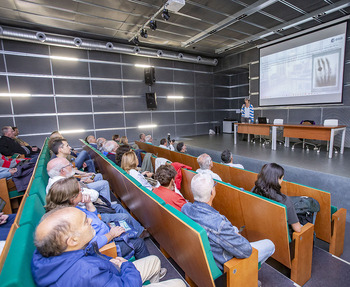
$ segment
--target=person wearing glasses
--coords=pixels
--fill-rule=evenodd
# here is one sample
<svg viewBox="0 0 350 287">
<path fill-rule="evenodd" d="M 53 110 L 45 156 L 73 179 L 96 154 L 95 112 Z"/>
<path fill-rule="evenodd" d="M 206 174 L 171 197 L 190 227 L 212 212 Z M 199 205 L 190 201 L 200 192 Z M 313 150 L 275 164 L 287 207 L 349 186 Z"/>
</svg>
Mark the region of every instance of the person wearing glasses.
<svg viewBox="0 0 350 287">
<path fill-rule="evenodd" d="M 223 264 L 234 257 L 239 258 L 248 258 L 252 252 L 252 247 L 258 250 L 258 259 L 261 264 L 265 262 L 275 251 L 275 247 L 272 241 L 267 239 L 249 243 L 249 241 L 241 235 L 237 227 L 233 226 L 229 220 L 211 206 L 216 195 L 215 182 L 209 174 L 197 174 L 192 179 L 191 184 L 191 188 L 195 202 L 193 203 L 186 203 L 180 211 L 199 224 L 205 229 L 209 239 L 211 249 L 217 266 L 223 271 Z"/>
</svg>

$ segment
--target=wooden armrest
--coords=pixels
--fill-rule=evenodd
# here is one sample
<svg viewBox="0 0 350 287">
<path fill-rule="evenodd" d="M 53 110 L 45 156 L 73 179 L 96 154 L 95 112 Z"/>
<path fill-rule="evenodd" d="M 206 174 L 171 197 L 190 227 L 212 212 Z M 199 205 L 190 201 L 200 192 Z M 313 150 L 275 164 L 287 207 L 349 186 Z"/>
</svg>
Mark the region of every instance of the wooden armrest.
<svg viewBox="0 0 350 287">
<path fill-rule="evenodd" d="M 0 180 L 0 196 L 6 203 L 3 209 L 3 212 L 6 214 L 12 214 L 12 210 L 10 201 L 9 194 L 7 186 L 7 182 L 5 178 L 1 179 Z"/>
<path fill-rule="evenodd" d="M 114 258 L 117 257 L 118 257 L 117 252 L 116 246 L 114 241 L 110 242 L 112 243 L 107 244 L 98 250 L 103 254 Z"/>
<path fill-rule="evenodd" d="M 343 208 L 341 208 L 332 215 L 331 234 L 331 238 L 329 250 L 330 253 L 339 257 L 343 252 L 344 242 L 345 230 L 346 220 L 346 216 L 347 210 Z"/>
<path fill-rule="evenodd" d="M 228 261 L 224 265 L 224 272 L 227 273 L 227 287 L 233 286 L 238 287 L 251 287 L 249 286 L 256 287 L 258 284 L 258 251 L 254 247 L 252 253 L 249 258 L 241 259 L 234 258 Z"/>
<path fill-rule="evenodd" d="M 294 249 L 294 257 L 292 260 L 291 276 L 291 280 L 292 280 L 301 286 L 305 284 L 311 277 L 312 261 L 313 248 L 314 230 L 314 224 L 308 223 L 303 226 L 300 233 L 295 232 L 293 233 Z"/>
</svg>

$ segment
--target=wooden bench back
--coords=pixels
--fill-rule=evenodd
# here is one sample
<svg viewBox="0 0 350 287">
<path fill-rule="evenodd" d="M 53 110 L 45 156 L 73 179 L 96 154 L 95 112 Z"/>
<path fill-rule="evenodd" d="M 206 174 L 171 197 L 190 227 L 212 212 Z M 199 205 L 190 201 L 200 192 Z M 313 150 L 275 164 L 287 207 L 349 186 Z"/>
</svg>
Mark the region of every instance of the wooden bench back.
<svg viewBox="0 0 350 287">
<path fill-rule="evenodd" d="M 103 158 L 87 145 L 84 148 L 90 155 L 102 170 L 106 171 L 106 175 L 113 190 L 117 190 L 118 195 L 142 224 L 152 235 L 162 247 L 198 286 L 215 286 L 208 262 L 206 253 L 203 246 L 200 235 L 197 231 L 170 211 L 172 207 L 167 205 L 162 205 L 162 202 L 156 200 L 157 196 L 145 189 L 137 185 L 129 176 L 124 174 L 104 158 Z M 179 216 L 183 215 L 180 212 Z"/>
<path fill-rule="evenodd" d="M 281 191 L 285 194 L 291 196 L 308 196 L 312 197 L 318 201 L 320 205 L 320 212 L 318 212 L 315 224 L 316 237 L 330 243 L 331 239 L 331 194 L 328 192 L 303 185 L 286 181 L 283 181 Z M 217 173 L 221 177 L 223 181 L 231 184 L 237 187 L 250 191 L 254 186 L 257 179 L 257 173 L 242 169 L 227 166 L 213 161 L 213 172 Z M 196 158 L 185 154 L 181 154 L 182 163 L 192 167 L 194 171 L 199 168 Z M 177 152 L 171 152 L 171 155 L 175 154 Z M 173 161 L 171 156 L 169 160 Z M 147 152 L 147 145 L 145 148 Z M 153 147 L 157 149 L 158 147 Z"/>
<path fill-rule="evenodd" d="M 213 207 L 223 215 L 226 216 L 231 223 L 239 228 L 244 225 L 246 226 L 243 234 L 250 242 L 265 239 L 270 239 L 275 245 L 276 251 L 272 257 L 291 269 L 291 262 L 289 244 L 289 239 L 286 212 L 286 208 L 282 205 L 260 197 L 249 192 L 242 191 L 234 187 L 224 183 L 219 182 L 216 186 L 216 196 L 213 202 Z M 190 187 L 190 183 L 196 172 L 182 169 L 183 181 L 181 191 L 185 198 L 193 203 L 193 196 Z"/>
</svg>

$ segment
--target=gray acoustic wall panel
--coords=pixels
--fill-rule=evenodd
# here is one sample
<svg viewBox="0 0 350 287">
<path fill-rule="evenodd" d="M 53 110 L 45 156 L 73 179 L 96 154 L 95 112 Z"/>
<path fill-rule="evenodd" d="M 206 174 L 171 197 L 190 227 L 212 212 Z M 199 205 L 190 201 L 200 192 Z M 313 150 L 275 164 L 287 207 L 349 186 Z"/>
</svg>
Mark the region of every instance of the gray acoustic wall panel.
<svg viewBox="0 0 350 287">
<path fill-rule="evenodd" d="M 4 98 L 0 98 L 0 114 L 5 115 L 11 115 L 12 113 L 11 105 L 11 101 L 9 97 L 2 97 Z"/>
<path fill-rule="evenodd" d="M 21 56 L 10 55 L 6 55 L 6 60 L 7 70 L 8 72 L 17 73 L 28 73 L 35 74 L 48 75 L 51 73 L 50 64 L 50 59 L 48 58 L 29 57 Z"/>
<path fill-rule="evenodd" d="M 52 131 L 57 129 L 57 125 L 56 116 L 32 116 L 30 117 L 16 117 L 16 127 L 17 125 L 19 129 L 21 133 L 22 134 L 30 134 L 51 133 Z"/>
<path fill-rule="evenodd" d="M 0 57 L 0 72 L 5 72 L 5 70 L 4 59 L 2 55 Z"/>
<path fill-rule="evenodd" d="M 56 100 L 58 113 L 75 113 L 88 112 L 92 112 L 91 99 L 91 97 L 57 97 Z"/>
<path fill-rule="evenodd" d="M 92 80 L 91 83 L 91 90 L 92 88 L 91 94 L 94 95 L 122 95 L 122 83 L 119 81 L 106 81 L 102 80 L 96 81 L 98 80 Z"/>
<path fill-rule="evenodd" d="M 289 114 L 288 123 L 293 124 L 299 124 L 303 120 L 314 120 L 317 125 L 321 125 L 323 124 L 322 115 L 322 109 L 320 108 L 315 108 L 311 109 L 305 108 L 301 108 L 299 109 L 289 109 Z M 268 114 L 264 109 L 263 113 L 267 115 Z"/>
<path fill-rule="evenodd" d="M 123 111 L 123 98 L 119 97 L 95 97 L 97 98 L 93 98 L 93 104 L 94 112 L 116 112 Z"/>
<path fill-rule="evenodd" d="M 124 127 L 124 115 L 122 114 L 96 114 L 94 115 L 95 123 L 95 127 L 96 129 L 115 128 L 119 128 Z"/>
<path fill-rule="evenodd" d="M 92 130 L 94 129 L 93 124 L 93 119 L 92 115 L 67 115 L 63 116 L 58 116 L 59 124 L 59 129 L 64 131 L 69 130 L 82 130 L 80 129 L 88 130 Z"/>
<path fill-rule="evenodd" d="M 6 76 L 0 76 L 0 93 L 8 93 L 7 79 Z M 1 56 L 0 58 L 1 60 Z"/>
<path fill-rule="evenodd" d="M 125 116 L 126 122 L 126 126 L 129 127 L 137 127 L 140 125 L 147 125 L 151 124 L 151 113 L 126 113 Z"/>
<path fill-rule="evenodd" d="M 155 75 L 156 81 L 167 82 L 173 82 L 174 80 L 174 74 L 173 70 L 163 69 L 155 69 Z"/>
<path fill-rule="evenodd" d="M 194 74 L 195 73 L 186 71 L 180 70 L 175 70 L 174 73 L 174 81 L 180 83 L 194 83 Z"/>
<path fill-rule="evenodd" d="M 153 124 L 162 125 L 174 125 L 175 123 L 175 113 L 173 112 L 153 112 L 152 115 L 152 122 Z M 147 123 L 147 120 L 144 122 Z"/>
<path fill-rule="evenodd" d="M 188 124 L 190 125 L 195 123 L 195 113 L 191 112 L 180 112 L 176 113 L 176 124 Z"/>
<path fill-rule="evenodd" d="M 54 79 L 55 91 L 56 94 L 78 95 L 87 95 L 91 94 L 90 87 L 90 81 L 87 80 L 73 79 L 59 78 L 61 79 Z"/>
<path fill-rule="evenodd" d="M 181 134 L 183 136 L 190 136 L 196 134 L 196 126 L 194 125 L 188 125 L 180 126 L 182 125 L 178 126 L 177 124 L 176 128 L 176 132 L 177 134 Z"/>
<path fill-rule="evenodd" d="M 49 78 L 43 78 L 31 77 L 21 76 L 17 77 L 13 76 L 8 76 L 10 88 L 11 93 L 16 93 L 37 94 L 53 94 L 52 80 Z"/>
<path fill-rule="evenodd" d="M 115 64 L 95 63 L 91 62 L 90 65 L 91 76 L 94 77 L 100 78 L 104 78 L 121 79 L 121 65 Z"/>
<path fill-rule="evenodd" d="M 23 98 L 15 97 L 12 100 L 13 105 L 14 113 L 18 115 L 21 114 L 26 114 L 31 113 L 35 114 L 39 113 L 40 114 L 55 113 L 55 107 L 54 98 L 55 97 L 52 96 L 48 97 L 31 97 L 33 98 L 27 97 Z"/>
</svg>

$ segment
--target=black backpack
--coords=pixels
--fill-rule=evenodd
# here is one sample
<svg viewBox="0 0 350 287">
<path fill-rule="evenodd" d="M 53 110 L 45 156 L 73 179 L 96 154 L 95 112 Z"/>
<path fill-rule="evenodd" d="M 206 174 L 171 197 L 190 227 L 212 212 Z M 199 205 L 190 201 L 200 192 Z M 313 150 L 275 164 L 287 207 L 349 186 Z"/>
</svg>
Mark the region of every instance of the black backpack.
<svg viewBox="0 0 350 287">
<path fill-rule="evenodd" d="M 313 224 L 315 223 L 315 217 L 316 213 L 320 211 L 320 206 L 318 202 L 318 201 L 311 197 L 303 196 L 290 196 L 291 202 L 292 200 L 297 215 L 301 224 L 304 225 L 309 222 Z"/>
</svg>

